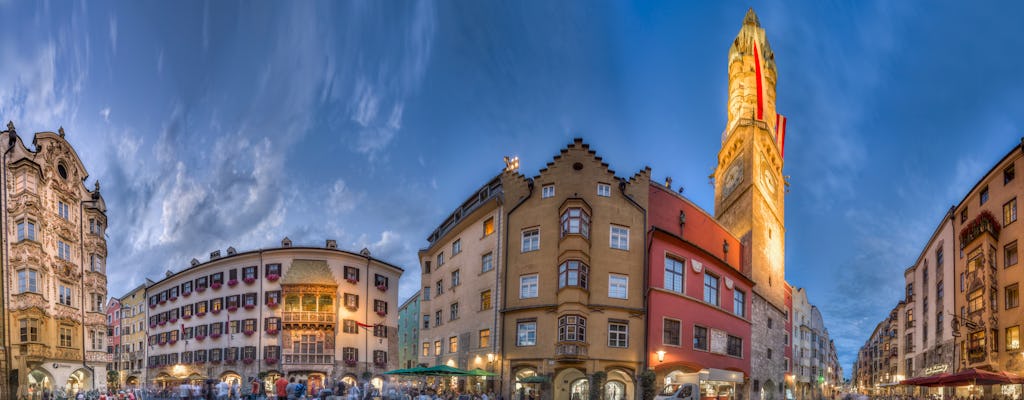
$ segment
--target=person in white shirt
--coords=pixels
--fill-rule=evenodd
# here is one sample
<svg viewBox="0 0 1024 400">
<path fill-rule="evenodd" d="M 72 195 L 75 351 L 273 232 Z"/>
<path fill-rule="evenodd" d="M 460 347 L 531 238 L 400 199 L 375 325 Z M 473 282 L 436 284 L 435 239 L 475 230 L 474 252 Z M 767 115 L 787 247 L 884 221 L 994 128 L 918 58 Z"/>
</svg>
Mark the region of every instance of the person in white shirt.
<svg viewBox="0 0 1024 400">
<path fill-rule="evenodd" d="M 227 400 L 228 398 L 230 387 L 225 381 L 221 381 L 217 383 L 216 387 L 217 399 L 220 400 Z"/>
</svg>

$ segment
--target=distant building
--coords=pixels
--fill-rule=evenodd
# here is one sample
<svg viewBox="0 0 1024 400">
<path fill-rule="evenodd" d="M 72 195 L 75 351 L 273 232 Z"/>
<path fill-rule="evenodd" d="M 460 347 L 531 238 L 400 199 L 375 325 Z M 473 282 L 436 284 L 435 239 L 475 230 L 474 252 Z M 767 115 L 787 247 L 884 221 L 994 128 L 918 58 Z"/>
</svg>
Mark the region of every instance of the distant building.
<svg viewBox="0 0 1024 400">
<path fill-rule="evenodd" d="M 17 386 L 7 386 L 3 398 L 15 398 L 37 394 L 44 390 L 63 390 L 70 394 L 85 390 L 106 387 L 107 366 L 112 360 L 107 351 L 107 316 L 105 310 L 107 293 L 105 229 L 107 225 L 106 207 L 97 182 L 91 191 L 84 184 L 89 175 L 73 147 L 65 138 L 64 130 L 35 133 L 30 149 L 16 132 L 13 123 L 8 123 L 7 130 L 0 133 L 0 143 L 4 144 L 2 185 L 3 230 L 9 234 L 2 266 L 5 296 L 3 325 L 4 345 L 0 354 L 0 376 L 16 378 Z M 0 379 L 0 385 L 8 385 L 8 379 Z"/>
<path fill-rule="evenodd" d="M 122 387 L 129 388 L 136 388 L 141 387 L 145 380 L 144 372 L 146 371 L 146 345 L 148 330 L 146 325 L 147 319 L 146 286 L 154 283 L 148 279 L 144 283 L 122 295 L 119 301 L 121 305 L 120 332 L 120 351 L 116 356 L 118 371 L 121 381 Z"/>
<path fill-rule="evenodd" d="M 793 293 L 793 317 L 794 329 L 792 341 L 793 357 L 793 374 L 795 382 L 795 399 L 800 400 L 831 398 L 837 393 L 842 383 L 842 369 L 839 365 L 834 343 L 831 339 L 819 309 L 808 301 L 806 290 L 799 288 Z"/>
<path fill-rule="evenodd" d="M 121 310 L 120 301 L 115 298 L 110 298 L 106 305 L 107 323 L 107 353 L 111 355 L 112 359 L 111 363 L 107 365 L 107 371 L 118 371 L 121 352 L 120 344 L 121 320 Z M 124 378 L 119 375 L 112 377 L 108 374 L 105 378 L 108 389 L 120 389 Z"/>
<path fill-rule="evenodd" d="M 400 306 L 398 312 L 398 368 L 410 368 L 419 365 L 419 351 L 420 311 L 420 296 L 421 292 L 417 291 Z"/>
<path fill-rule="evenodd" d="M 281 247 L 237 253 L 230 247 L 225 256 L 216 250 L 205 264 L 194 259 L 190 267 L 172 274 L 148 286 L 146 290 L 148 331 L 146 380 L 157 385 L 170 385 L 183 380 L 218 379 L 230 381 L 263 376 L 267 385 L 279 376 L 306 379 L 311 388 L 342 379 L 349 384 L 369 378 L 380 388 L 385 377 L 381 373 L 397 367 L 397 291 L 402 269 L 371 256 L 368 250 L 357 253 L 337 249 L 332 240 L 324 247 L 294 247 L 286 237 Z"/>
</svg>

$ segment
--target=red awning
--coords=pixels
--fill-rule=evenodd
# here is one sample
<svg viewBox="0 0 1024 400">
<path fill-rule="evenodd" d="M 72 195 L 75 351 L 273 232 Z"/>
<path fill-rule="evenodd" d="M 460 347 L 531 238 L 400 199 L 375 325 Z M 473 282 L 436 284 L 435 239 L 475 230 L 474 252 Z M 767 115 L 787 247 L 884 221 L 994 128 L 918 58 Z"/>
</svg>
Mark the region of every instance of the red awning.
<svg viewBox="0 0 1024 400">
<path fill-rule="evenodd" d="M 1019 376 L 1008 372 L 995 372 L 976 369 L 968 369 L 952 374 L 940 374 L 932 376 L 913 378 L 899 382 L 903 385 L 935 387 L 976 385 L 1011 384 L 1015 384 L 1024 383 L 1024 377 Z"/>
</svg>

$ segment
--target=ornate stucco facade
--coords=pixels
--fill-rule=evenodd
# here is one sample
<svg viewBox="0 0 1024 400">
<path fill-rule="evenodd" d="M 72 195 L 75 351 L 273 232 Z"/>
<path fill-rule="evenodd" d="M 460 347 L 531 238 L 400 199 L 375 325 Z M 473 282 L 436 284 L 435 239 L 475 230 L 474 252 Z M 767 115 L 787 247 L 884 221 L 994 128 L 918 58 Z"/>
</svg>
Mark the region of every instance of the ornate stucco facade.
<svg viewBox="0 0 1024 400">
<path fill-rule="evenodd" d="M 66 140 L 64 131 L 35 133 L 30 148 L 16 132 L 14 125 L 9 123 L 0 140 L 3 145 L 3 213 L 0 217 L 3 229 L 3 276 L 5 324 L 3 328 L 5 353 L 2 376 L 16 376 L 17 385 L 6 388 L 21 395 L 45 389 L 74 391 L 106 387 L 106 368 L 111 359 L 107 353 L 106 294 L 106 209 L 97 181 L 92 190 L 86 188 L 87 171 L 71 144 Z"/>
<path fill-rule="evenodd" d="M 267 382 L 279 375 L 308 380 L 311 387 L 342 378 L 350 383 L 367 376 L 382 379 L 382 373 L 397 366 L 398 283 L 403 269 L 371 256 L 367 249 L 357 253 L 339 250 L 332 239 L 323 247 L 296 247 L 286 237 L 281 247 L 237 253 L 232 247 L 222 256 L 220 251 L 213 252 L 209 261 L 202 263 L 194 259 L 190 267 L 172 274 L 146 288 L 148 338 L 145 380 L 158 384 L 168 384 L 185 379 L 213 378 L 226 380 L 245 379 L 265 371 Z"/>
</svg>

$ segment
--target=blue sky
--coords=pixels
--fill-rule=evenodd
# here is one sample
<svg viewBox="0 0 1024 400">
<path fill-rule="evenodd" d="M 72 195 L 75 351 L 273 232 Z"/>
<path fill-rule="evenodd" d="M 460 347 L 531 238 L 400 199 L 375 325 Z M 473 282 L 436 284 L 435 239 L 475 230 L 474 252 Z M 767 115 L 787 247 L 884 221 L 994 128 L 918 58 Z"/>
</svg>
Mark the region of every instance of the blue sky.
<svg viewBox="0 0 1024 400">
<path fill-rule="evenodd" d="M 415 252 L 435 225 L 472 190 L 499 171 L 504 155 L 519 155 L 524 171 L 533 174 L 574 137 L 581 136 L 623 176 L 650 165 L 657 180 L 670 175 L 689 197 L 710 211 L 713 194 L 709 183 L 725 122 L 726 56 L 748 6 L 755 7 L 772 44 L 779 70 L 778 110 L 789 117 L 785 172 L 793 184 L 787 198 L 787 280 L 807 289 L 835 338 L 847 375 L 858 347 L 900 296 L 903 269 L 911 264 L 941 217 L 1022 135 L 1024 116 L 1024 31 L 1019 22 L 1024 2 L 988 3 L 981 9 L 958 2 L 637 2 L 253 2 L 22 2 L 0 0 L 0 118 L 14 121 L 21 133 L 65 128 L 94 179 L 100 179 L 109 209 L 110 295 L 230 246 L 246 249 L 276 245 L 286 235 L 298 243 L 321 245 L 326 237 L 353 251 L 368 246 L 376 255 L 408 268 L 400 286 L 403 299 L 419 287 Z"/>
</svg>

